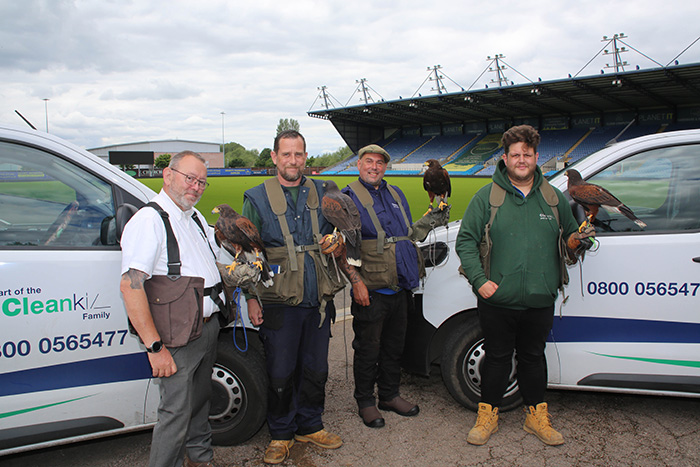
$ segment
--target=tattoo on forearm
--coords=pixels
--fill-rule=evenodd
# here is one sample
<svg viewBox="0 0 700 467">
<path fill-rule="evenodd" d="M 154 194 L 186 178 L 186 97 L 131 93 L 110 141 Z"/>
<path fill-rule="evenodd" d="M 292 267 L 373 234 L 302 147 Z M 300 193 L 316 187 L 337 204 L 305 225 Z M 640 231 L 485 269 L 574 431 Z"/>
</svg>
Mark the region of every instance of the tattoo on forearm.
<svg viewBox="0 0 700 467">
<path fill-rule="evenodd" d="M 130 285 L 132 289 L 144 289 L 143 285 L 146 279 L 146 275 L 144 272 L 133 269 L 129 269 L 126 273 L 124 273 L 123 277 L 127 278 L 131 281 Z"/>
<path fill-rule="evenodd" d="M 352 285 L 356 284 L 362 281 L 359 274 L 356 269 L 352 266 L 346 261 L 341 261 L 340 264 L 342 270 L 346 276 L 349 280 Z"/>
</svg>

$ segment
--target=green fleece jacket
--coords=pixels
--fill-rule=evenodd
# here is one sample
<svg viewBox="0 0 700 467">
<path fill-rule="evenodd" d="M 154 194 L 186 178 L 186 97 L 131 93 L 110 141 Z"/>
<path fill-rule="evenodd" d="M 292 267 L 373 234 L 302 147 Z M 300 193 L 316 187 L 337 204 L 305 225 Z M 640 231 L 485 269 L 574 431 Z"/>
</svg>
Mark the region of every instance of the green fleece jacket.
<svg viewBox="0 0 700 467">
<path fill-rule="evenodd" d="M 539 188 L 543 179 L 542 171 L 537 167 L 532 189 L 525 198 L 511 184 L 506 171 L 505 163 L 501 159 L 492 180 L 506 190 L 505 202 L 498 210 L 491 229 L 492 248 L 491 255 L 491 280 L 498 285 L 498 290 L 486 302 L 492 305 L 511 309 L 522 309 L 551 306 L 556 299 L 560 282 L 559 257 L 557 245 L 558 225 L 551 208 L 544 199 Z M 478 247 L 491 214 L 489 200 L 491 183 L 478 191 L 468 206 L 462 221 L 456 242 L 456 251 L 460 258 L 462 266 L 475 293 L 480 298 L 477 291 L 488 280 L 481 265 Z M 555 188 L 559 200 L 558 209 L 565 239 L 578 228 L 567 200 L 560 191 Z"/>
</svg>

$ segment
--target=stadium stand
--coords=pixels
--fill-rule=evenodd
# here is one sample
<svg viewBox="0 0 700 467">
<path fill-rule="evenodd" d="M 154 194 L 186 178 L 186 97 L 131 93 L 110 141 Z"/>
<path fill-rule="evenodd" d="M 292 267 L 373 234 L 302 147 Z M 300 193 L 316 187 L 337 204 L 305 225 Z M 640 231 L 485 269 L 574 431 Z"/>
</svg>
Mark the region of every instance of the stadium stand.
<svg viewBox="0 0 700 467">
<path fill-rule="evenodd" d="M 393 162 L 400 162 L 431 140 L 434 137 L 418 136 L 412 136 L 410 137 L 398 138 L 383 146 L 391 156 Z"/>
<path fill-rule="evenodd" d="M 378 142 L 392 154 L 392 163 L 387 171 L 387 175 L 414 175 L 419 174 L 425 161 L 431 158 L 438 159 L 452 175 L 464 175 L 489 176 L 493 175 L 498 159 L 502 153 L 500 142 L 503 133 L 490 133 L 424 137 L 392 138 Z M 672 131 L 698 127 L 692 122 L 685 124 L 681 122 L 672 124 L 632 125 L 626 128 L 623 124 L 603 127 L 544 130 L 540 131 L 542 139 L 538 148 L 539 156 L 538 163 L 546 175 L 553 173 L 565 163 L 569 164 L 600 149 L 616 138 L 621 141 L 662 131 Z M 356 154 L 340 163 L 322 172 L 328 175 L 358 175 Z"/>
<path fill-rule="evenodd" d="M 431 158 L 442 160 L 448 159 L 455 154 L 461 149 L 466 146 L 471 138 L 467 135 L 452 135 L 450 136 L 437 136 L 433 137 L 428 141 L 403 159 L 400 163 L 422 163 Z"/>
</svg>

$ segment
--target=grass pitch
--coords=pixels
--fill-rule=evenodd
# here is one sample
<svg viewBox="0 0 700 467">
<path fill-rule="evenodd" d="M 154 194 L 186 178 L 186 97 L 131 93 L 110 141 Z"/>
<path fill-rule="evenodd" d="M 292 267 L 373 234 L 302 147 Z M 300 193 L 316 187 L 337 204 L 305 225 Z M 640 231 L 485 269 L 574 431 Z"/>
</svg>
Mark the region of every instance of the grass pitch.
<svg viewBox="0 0 700 467">
<path fill-rule="evenodd" d="M 218 216 L 210 212 L 216 205 L 224 203 L 228 204 L 237 211 L 241 212 L 243 200 L 243 194 L 247 189 L 260 184 L 269 177 L 265 176 L 238 176 L 236 177 L 211 177 L 207 179 L 210 185 L 205 191 L 197 207 L 211 225 L 215 223 Z M 452 206 L 450 213 L 450 220 L 457 220 L 462 218 L 468 204 L 478 189 L 490 182 L 491 178 L 474 178 L 454 177 L 451 179 L 452 193 L 449 202 Z M 392 177 L 386 176 L 386 180 L 389 184 L 397 186 L 403 191 L 411 208 L 411 214 L 414 221 L 422 216 L 428 208 L 429 200 L 427 193 L 423 190 L 422 177 Z M 311 178 L 327 180 L 332 179 L 341 189 L 358 178 L 353 176 L 315 176 Z M 157 192 L 162 188 L 162 179 L 141 179 L 139 180 Z"/>
</svg>

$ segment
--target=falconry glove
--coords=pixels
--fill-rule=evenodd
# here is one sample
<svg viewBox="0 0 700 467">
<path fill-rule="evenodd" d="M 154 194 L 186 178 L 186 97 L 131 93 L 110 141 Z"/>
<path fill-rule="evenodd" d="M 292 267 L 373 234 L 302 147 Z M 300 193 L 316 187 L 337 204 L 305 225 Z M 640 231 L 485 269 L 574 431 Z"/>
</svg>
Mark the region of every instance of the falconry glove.
<svg viewBox="0 0 700 467">
<path fill-rule="evenodd" d="M 236 267 L 232 270 L 227 268 L 227 266 L 219 262 L 216 263 L 224 283 L 227 287 L 234 288 L 240 287 L 245 289 L 254 287 L 260 279 L 261 273 L 261 269 L 249 261 L 240 261 L 236 260 Z"/>
<path fill-rule="evenodd" d="M 322 253 L 326 255 L 332 255 L 337 258 L 342 256 L 346 251 L 345 243 L 343 237 L 339 232 L 335 231 L 322 237 L 321 241 L 319 243 Z"/>
<path fill-rule="evenodd" d="M 586 251 L 591 249 L 596 244 L 595 237 L 596 233 L 593 224 L 589 224 L 580 232 L 575 232 L 570 235 L 567 241 L 567 247 L 569 259 L 575 262 L 577 257 L 581 257 Z"/>
<path fill-rule="evenodd" d="M 449 221 L 449 215 L 451 204 L 441 209 L 435 208 L 428 212 L 412 224 L 412 232 L 409 237 L 414 241 L 424 241 L 430 231 L 437 227 L 446 225 Z"/>
</svg>

